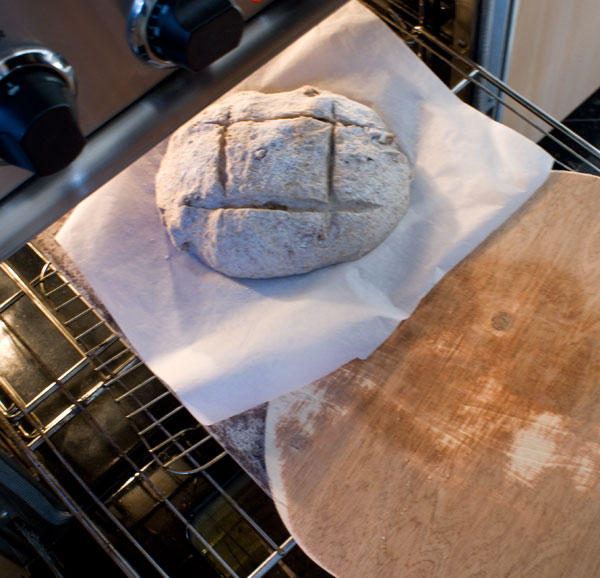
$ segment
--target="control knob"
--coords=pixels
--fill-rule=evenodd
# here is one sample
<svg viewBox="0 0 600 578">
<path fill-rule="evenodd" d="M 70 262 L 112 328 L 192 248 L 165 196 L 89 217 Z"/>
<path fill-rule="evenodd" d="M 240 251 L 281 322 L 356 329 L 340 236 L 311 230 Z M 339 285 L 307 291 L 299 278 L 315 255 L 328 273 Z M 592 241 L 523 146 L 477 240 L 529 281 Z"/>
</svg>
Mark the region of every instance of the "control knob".
<svg viewBox="0 0 600 578">
<path fill-rule="evenodd" d="M 239 9 L 228 0 L 136 0 L 131 9 L 129 25 L 129 39 L 131 47 L 137 55 L 148 63 L 159 68 L 168 68 L 180 66 L 192 71 L 199 71 L 237 46 L 243 33 L 244 19 Z"/>
<path fill-rule="evenodd" d="M 0 55 L 0 157 L 10 164 L 16 165 L 44 176 L 54 173 L 64 168 L 75 159 L 85 144 L 85 140 L 77 124 L 75 98 L 76 90 L 73 70 L 60 55 L 41 47 L 21 47 Z"/>
</svg>

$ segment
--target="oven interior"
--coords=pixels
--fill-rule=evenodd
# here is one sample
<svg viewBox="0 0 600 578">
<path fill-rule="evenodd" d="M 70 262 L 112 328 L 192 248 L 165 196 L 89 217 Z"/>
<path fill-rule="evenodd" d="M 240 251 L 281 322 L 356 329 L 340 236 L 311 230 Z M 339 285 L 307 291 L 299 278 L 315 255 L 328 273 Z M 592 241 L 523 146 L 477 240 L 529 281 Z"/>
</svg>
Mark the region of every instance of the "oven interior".
<svg viewBox="0 0 600 578">
<path fill-rule="evenodd" d="M 0 483 L 0 553 L 25 576 L 107 576 L 119 571 L 128 576 L 307 577 L 328 576 L 305 556 L 284 527 L 269 496 L 192 416 L 149 370 L 129 346 L 107 314 L 78 291 L 76 282 L 54 265 L 44 253 L 44 239 L 35 239 L 0 265 L 0 454 L 12 463 L 13 475 L 30 481 L 19 484 Z M 486 67 L 475 63 L 477 27 L 485 25 L 470 14 L 471 28 L 466 31 L 458 3 L 435 0 L 412 2 L 365 0 L 366 4 L 402 37 L 457 95 L 499 120 L 505 107 L 534 121 L 542 143 L 547 143 L 557 159 L 557 169 L 585 164 L 590 173 L 600 174 L 600 157 L 594 148 L 516 93 Z M 74 552 L 85 552 L 85 567 L 81 563 Z"/>
</svg>

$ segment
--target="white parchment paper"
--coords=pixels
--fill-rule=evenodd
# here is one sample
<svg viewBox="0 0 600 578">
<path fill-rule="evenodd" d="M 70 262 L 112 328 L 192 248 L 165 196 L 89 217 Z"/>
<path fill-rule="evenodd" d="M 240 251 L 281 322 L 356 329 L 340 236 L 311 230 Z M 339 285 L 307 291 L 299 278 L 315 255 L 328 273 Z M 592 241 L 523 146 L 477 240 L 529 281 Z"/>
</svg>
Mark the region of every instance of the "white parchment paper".
<svg viewBox="0 0 600 578">
<path fill-rule="evenodd" d="M 410 210 L 389 238 L 370 254 L 355 262 L 338 265 L 300 276 L 271 280 L 233 280 L 211 271 L 194 258 L 172 247 L 162 226 L 154 202 L 154 177 L 164 149 L 164 142 L 78 206 L 57 237 L 107 307 L 143 360 L 177 395 L 202 424 L 213 423 L 316 380 L 354 358 L 369 356 L 414 309 L 435 283 L 519 207 L 547 178 L 553 160 L 533 143 L 461 103 L 391 31 L 368 10 L 352 0 L 236 88 L 276 92 L 310 84 L 348 96 L 375 108 L 397 137 L 415 168 Z"/>
</svg>

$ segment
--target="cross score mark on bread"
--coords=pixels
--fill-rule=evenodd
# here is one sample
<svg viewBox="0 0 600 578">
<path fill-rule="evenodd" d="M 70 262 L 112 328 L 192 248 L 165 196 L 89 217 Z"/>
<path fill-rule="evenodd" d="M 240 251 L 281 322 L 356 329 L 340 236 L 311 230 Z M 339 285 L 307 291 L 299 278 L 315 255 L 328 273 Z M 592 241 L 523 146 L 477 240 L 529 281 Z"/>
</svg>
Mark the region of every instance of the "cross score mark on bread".
<svg viewBox="0 0 600 578">
<path fill-rule="evenodd" d="M 179 247 L 193 253 L 213 269 L 234 277 L 266 278 L 302 273 L 331 264 L 358 258 L 373 249 L 389 234 L 407 210 L 411 172 L 406 159 L 379 117 L 372 109 L 339 95 L 309 87 L 303 87 L 295 91 L 275 94 L 251 92 L 237 93 L 206 109 L 173 135 L 156 178 L 157 202 L 171 239 Z"/>
</svg>

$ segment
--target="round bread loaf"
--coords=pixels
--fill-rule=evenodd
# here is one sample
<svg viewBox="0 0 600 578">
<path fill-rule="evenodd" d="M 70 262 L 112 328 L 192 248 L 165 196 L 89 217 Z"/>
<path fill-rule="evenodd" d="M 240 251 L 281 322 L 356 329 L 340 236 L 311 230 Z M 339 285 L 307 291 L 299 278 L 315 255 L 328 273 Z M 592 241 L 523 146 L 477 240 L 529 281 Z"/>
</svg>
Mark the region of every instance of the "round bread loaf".
<svg viewBox="0 0 600 578">
<path fill-rule="evenodd" d="M 246 278 L 271 278 L 303 273 L 329 265 L 359 258 L 373 249 L 389 235 L 408 208 L 411 171 L 407 160 L 381 119 L 372 109 L 342 96 L 307 86 L 294 91 L 274 94 L 251 92 L 236 93 L 209 107 L 172 135 L 156 178 L 157 203 L 170 237 L 176 246 L 195 255 L 209 267 L 228 276 Z"/>
</svg>

